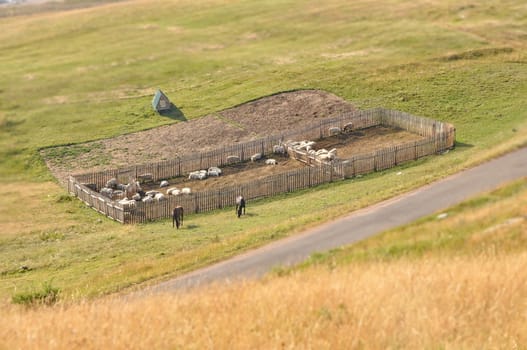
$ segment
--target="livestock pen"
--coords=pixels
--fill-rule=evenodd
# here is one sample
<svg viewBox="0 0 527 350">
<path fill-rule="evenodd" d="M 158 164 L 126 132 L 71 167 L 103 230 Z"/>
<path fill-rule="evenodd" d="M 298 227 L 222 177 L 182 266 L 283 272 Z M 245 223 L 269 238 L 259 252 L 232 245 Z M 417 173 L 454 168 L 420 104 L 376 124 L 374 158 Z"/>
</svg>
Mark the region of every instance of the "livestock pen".
<svg viewBox="0 0 527 350">
<path fill-rule="evenodd" d="M 455 129 L 453 125 L 435 120 L 418 117 L 402 112 L 378 108 L 370 110 L 347 113 L 335 118 L 322 119 L 293 132 L 274 135 L 244 143 L 237 144 L 206 152 L 179 157 L 165 161 L 97 172 L 71 175 L 68 182 L 68 191 L 102 214 L 122 223 L 136 223 L 170 217 L 173 206 L 181 205 L 186 212 L 197 213 L 213 210 L 235 205 L 235 197 L 241 194 L 248 200 L 262 198 L 306 188 L 337 180 L 386 169 L 405 162 L 441 152 L 454 147 L 455 141 Z M 131 178 L 143 178 L 153 182 L 186 175 L 192 171 L 230 164 L 233 156 L 241 162 L 247 162 L 256 153 L 267 155 L 273 154 L 273 147 L 289 140 L 314 139 L 323 139 L 332 135 L 330 129 L 335 128 L 343 129 L 351 123 L 354 131 L 380 125 L 400 128 L 422 136 L 422 139 L 376 150 L 368 153 L 355 155 L 346 159 L 336 159 L 328 163 L 320 163 L 299 169 L 265 177 L 256 180 L 210 190 L 177 196 L 168 196 L 165 201 L 145 203 L 139 201 L 132 204 L 121 204 L 103 196 L 98 192 L 110 178 L 115 178 L 124 182 Z M 291 154 L 292 157 L 301 157 L 301 154 Z"/>
</svg>

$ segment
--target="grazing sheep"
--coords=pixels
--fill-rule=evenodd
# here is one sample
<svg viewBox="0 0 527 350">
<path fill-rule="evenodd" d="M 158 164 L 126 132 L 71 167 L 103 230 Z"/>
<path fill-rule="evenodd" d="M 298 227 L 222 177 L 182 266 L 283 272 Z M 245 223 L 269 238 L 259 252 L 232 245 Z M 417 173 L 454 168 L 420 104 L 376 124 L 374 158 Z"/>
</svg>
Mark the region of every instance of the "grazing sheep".
<svg viewBox="0 0 527 350">
<path fill-rule="evenodd" d="M 103 187 L 100 191 L 101 195 L 102 195 L 111 199 L 113 194 L 113 190 L 112 189 L 107 187 Z"/>
<path fill-rule="evenodd" d="M 207 172 L 207 175 L 210 176 L 220 176 L 222 174 L 222 170 L 218 167 L 210 167 Z"/>
<path fill-rule="evenodd" d="M 118 180 L 115 178 L 111 178 L 113 179 L 108 180 L 105 185 L 106 188 L 115 189 L 116 189 L 118 184 Z"/>
<path fill-rule="evenodd" d="M 142 200 L 142 202 L 147 203 L 153 202 L 154 200 L 154 198 L 150 196 L 145 196 Z"/>
<path fill-rule="evenodd" d="M 153 190 L 149 191 L 148 191 L 144 194 L 146 195 L 145 198 L 148 197 L 154 198 L 156 194 L 160 193 L 160 192 Z"/>
<path fill-rule="evenodd" d="M 257 154 L 253 154 L 250 158 L 251 162 L 254 162 L 262 158 L 262 154 L 260 153 L 255 153 Z"/>
<path fill-rule="evenodd" d="M 154 200 L 158 201 L 159 202 L 166 200 L 166 199 L 165 195 L 161 193 L 157 193 L 154 198 Z"/>
<path fill-rule="evenodd" d="M 335 157 L 336 156 L 332 153 L 324 153 L 319 155 L 318 158 L 323 161 L 329 161 L 334 159 Z"/>
<path fill-rule="evenodd" d="M 160 187 L 160 188 L 164 187 L 168 187 L 169 186 L 169 182 L 165 180 L 163 180 L 162 182 L 161 180 Z"/>
<path fill-rule="evenodd" d="M 315 143 L 314 141 L 302 141 L 301 143 L 293 147 L 297 150 L 303 150 L 309 151 Z"/>
<path fill-rule="evenodd" d="M 286 151 L 284 146 L 282 145 L 274 145 L 273 148 L 273 153 L 276 154 L 285 154 Z"/>
<path fill-rule="evenodd" d="M 265 162 L 266 165 L 277 165 L 277 161 L 274 159 L 267 159 Z"/>
<path fill-rule="evenodd" d="M 337 135 L 341 133 L 341 129 L 338 127 L 330 127 L 328 130 L 329 134 L 333 136 L 333 135 Z"/>
<path fill-rule="evenodd" d="M 315 156 L 319 156 L 319 155 L 328 153 L 329 152 L 325 149 L 321 149 L 315 152 Z"/>
<path fill-rule="evenodd" d="M 233 163 L 237 163 L 241 161 L 239 156 L 233 155 L 229 155 L 231 156 L 227 156 L 226 160 L 229 164 Z"/>
<path fill-rule="evenodd" d="M 203 180 L 207 178 L 207 170 L 198 170 L 200 171 L 196 171 L 189 173 L 189 179 L 199 180 Z"/>
<path fill-rule="evenodd" d="M 167 189 L 166 192 L 167 195 L 176 195 L 172 192 L 177 192 L 175 191 L 179 192 L 179 189 L 174 187 Z"/>
<path fill-rule="evenodd" d="M 188 187 L 183 188 L 181 190 L 181 194 L 191 194 L 191 189 Z"/>
</svg>

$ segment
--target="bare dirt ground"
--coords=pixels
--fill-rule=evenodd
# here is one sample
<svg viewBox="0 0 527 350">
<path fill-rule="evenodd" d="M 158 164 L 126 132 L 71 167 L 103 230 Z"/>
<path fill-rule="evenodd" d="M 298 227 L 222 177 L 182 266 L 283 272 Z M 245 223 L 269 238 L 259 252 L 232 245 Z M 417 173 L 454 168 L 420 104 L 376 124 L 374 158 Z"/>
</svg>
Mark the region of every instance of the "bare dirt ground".
<svg viewBox="0 0 527 350">
<path fill-rule="evenodd" d="M 239 142 L 244 142 L 289 130 L 295 130 L 304 123 L 318 119 L 336 116 L 356 109 L 352 104 L 332 94 L 317 90 L 302 90 L 276 94 L 251 101 L 219 112 L 194 119 L 140 132 L 124 135 L 109 139 L 68 146 L 64 146 L 43 150 L 42 155 L 53 175 L 62 181 L 71 173 L 87 172 L 172 159 L 180 155 L 209 150 Z"/>
<path fill-rule="evenodd" d="M 271 156 L 277 161 L 277 165 L 265 165 L 265 158 L 255 162 L 248 162 L 227 166 L 222 168 L 222 175 L 219 177 L 210 177 L 204 180 L 189 180 L 185 177 L 181 177 L 173 179 L 169 179 L 170 187 L 182 188 L 183 187 L 190 187 L 192 191 L 197 192 L 220 188 L 235 185 L 241 181 L 246 182 L 300 168 L 305 167 L 305 163 L 287 157 Z M 361 130 L 358 130 L 348 134 L 342 134 L 326 138 L 317 142 L 312 149 L 316 150 L 324 148 L 327 149 L 337 148 L 337 156 L 342 159 L 350 158 L 354 155 L 367 153 L 380 148 L 392 146 L 407 142 L 423 139 L 420 135 L 407 132 L 403 130 L 380 126 Z M 157 184 L 151 184 L 142 187 L 146 190 L 157 190 L 164 192 Z"/>
<path fill-rule="evenodd" d="M 327 92 L 315 90 L 304 90 L 276 94 L 251 101 L 238 106 L 196 119 L 104 140 L 44 150 L 42 154 L 53 174 L 61 181 L 65 180 L 69 174 L 93 171 L 171 159 L 181 155 L 214 149 L 225 145 L 252 140 L 285 131 L 294 130 L 319 118 L 333 117 L 356 109 L 353 105 L 338 97 Z M 376 149 L 419 139 L 419 135 L 385 127 L 375 127 L 331 137 L 318 141 L 314 148 L 337 148 L 337 157 L 348 158 L 355 154 L 370 152 Z M 265 159 L 252 163 L 239 164 L 223 168 L 223 176 L 191 181 L 183 177 L 169 180 L 171 186 L 182 187 L 191 187 L 193 191 L 198 191 L 234 185 L 243 177 L 243 182 L 303 167 L 303 163 L 287 158 L 277 158 L 278 164 L 273 166 L 265 165 Z M 156 186 L 147 186 L 150 190 Z"/>
</svg>

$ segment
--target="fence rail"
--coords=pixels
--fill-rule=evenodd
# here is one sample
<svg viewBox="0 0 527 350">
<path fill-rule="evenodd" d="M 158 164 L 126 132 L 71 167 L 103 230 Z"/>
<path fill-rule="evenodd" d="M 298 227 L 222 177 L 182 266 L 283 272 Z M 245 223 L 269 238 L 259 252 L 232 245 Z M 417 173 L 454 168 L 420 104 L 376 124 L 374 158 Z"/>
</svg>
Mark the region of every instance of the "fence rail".
<svg viewBox="0 0 527 350">
<path fill-rule="evenodd" d="M 98 172 L 72 175 L 68 182 L 68 191 L 99 212 L 121 223 L 136 223 L 163 218 L 171 217 L 171 210 L 176 205 L 181 205 L 186 212 L 198 213 L 218 209 L 235 205 L 235 197 L 242 194 L 247 200 L 262 198 L 306 188 L 336 180 L 387 169 L 402 163 L 440 152 L 453 147 L 455 142 L 455 128 L 450 124 L 430 119 L 418 117 L 402 112 L 378 108 L 370 110 L 347 113 L 335 118 L 322 119 L 297 131 L 275 135 L 245 143 L 228 146 L 195 155 L 184 156 L 166 161 Z M 131 178 L 147 178 L 154 181 L 185 175 L 189 172 L 214 166 L 222 166 L 229 163 L 228 157 L 235 156 L 242 162 L 249 160 L 254 153 L 271 154 L 274 146 L 288 140 L 316 139 L 331 136 L 330 129 L 334 127 L 344 128 L 350 122 L 355 130 L 380 125 L 396 127 L 421 135 L 424 139 L 381 149 L 371 153 L 356 155 L 348 159 L 337 159 L 330 164 L 316 163 L 314 167 L 308 167 L 229 187 L 179 196 L 168 196 L 167 201 L 146 203 L 137 201 L 132 205 L 124 205 L 103 196 L 96 191 L 104 186 L 109 179 L 116 178 L 124 184 Z"/>
</svg>

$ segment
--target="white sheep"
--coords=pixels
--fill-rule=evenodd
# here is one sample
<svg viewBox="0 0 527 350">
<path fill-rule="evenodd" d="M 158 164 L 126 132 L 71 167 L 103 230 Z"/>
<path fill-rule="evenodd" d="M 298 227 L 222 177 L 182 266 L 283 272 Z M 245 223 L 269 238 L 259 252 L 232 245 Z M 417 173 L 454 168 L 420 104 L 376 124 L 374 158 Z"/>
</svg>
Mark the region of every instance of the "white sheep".
<svg viewBox="0 0 527 350">
<path fill-rule="evenodd" d="M 329 161 L 334 159 L 335 157 L 336 156 L 332 153 L 324 153 L 319 155 L 318 158 L 323 161 Z"/>
<path fill-rule="evenodd" d="M 147 191 L 146 194 L 147 198 L 148 197 L 154 198 L 156 195 L 156 194 L 160 193 L 160 192 L 153 190 L 149 191 Z"/>
<path fill-rule="evenodd" d="M 315 142 L 313 141 L 302 141 L 300 144 L 295 146 L 294 148 L 298 150 L 302 150 L 303 149 L 307 151 L 309 151 L 315 144 Z"/>
<path fill-rule="evenodd" d="M 210 176 L 218 176 L 222 174 L 222 170 L 218 167 L 210 167 L 207 172 L 207 175 Z"/>
<path fill-rule="evenodd" d="M 177 192 L 175 191 L 179 192 L 179 189 L 174 187 L 167 189 L 166 192 L 167 195 L 176 195 L 172 192 Z"/>
<path fill-rule="evenodd" d="M 166 200 L 166 198 L 164 194 L 162 193 L 157 193 L 154 198 L 154 200 L 155 200 L 159 202 Z"/>
<path fill-rule="evenodd" d="M 150 196 L 145 196 L 142 200 L 142 202 L 147 203 L 153 202 L 154 200 L 154 198 Z"/>
<path fill-rule="evenodd" d="M 274 145 L 273 148 L 273 153 L 276 154 L 284 154 L 285 152 L 285 147 L 282 145 Z"/>
<path fill-rule="evenodd" d="M 189 179 L 199 180 L 203 180 L 207 178 L 207 170 L 201 170 L 197 171 L 194 171 L 189 174 Z"/>
<path fill-rule="evenodd" d="M 262 158 L 262 154 L 260 153 L 257 153 L 253 154 L 250 158 L 251 162 L 254 162 Z"/>
<path fill-rule="evenodd" d="M 191 194 L 191 189 L 189 187 L 185 187 L 181 189 L 181 194 Z"/>
<path fill-rule="evenodd" d="M 163 180 L 162 182 L 161 180 L 160 187 L 160 188 L 164 187 L 168 187 L 169 186 L 169 182 L 165 180 Z"/>
<path fill-rule="evenodd" d="M 315 152 L 316 157 L 317 156 L 319 156 L 319 155 L 328 153 L 329 152 L 325 149 L 321 149 Z"/>
<path fill-rule="evenodd" d="M 277 161 L 274 159 L 267 159 L 265 162 L 266 165 L 277 165 Z"/>
</svg>

